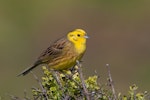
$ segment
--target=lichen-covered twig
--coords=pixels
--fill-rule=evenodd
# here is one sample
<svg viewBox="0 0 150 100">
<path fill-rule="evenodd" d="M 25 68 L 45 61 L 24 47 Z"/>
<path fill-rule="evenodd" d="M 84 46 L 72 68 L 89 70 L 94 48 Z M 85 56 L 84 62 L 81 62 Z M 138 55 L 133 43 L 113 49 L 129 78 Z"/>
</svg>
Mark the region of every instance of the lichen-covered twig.
<svg viewBox="0 0 150 100">
<path fill-rule="evenodd" d="M 63 88 L 62 83 L 61 83 L 59 78 L 58 75 L 59 73 L 57 71 L 51 70 L 52 74 L 56 81 L 59 86 L 60 90 L 61 89 Z"/>
<path fill-rule="evenodd" d="M 113 100 L 117 100 L 117 99 L 114 86 L 112 78 L 110 71 L 110 67 L 109 64 L 106 64 L 107 69 L 108 71 L 109 83 L 110 87 L 111 87 L 114 98 Z"/>
<path fill-rule="evenodd" d="M 30 72 L 36 80 L 41 88 L 42 90 L 43 95 L 45 99 L 46 100 L 48 100 L 48 96 L 47 93 L 42 84 L 36 75 L 31 71 Z"/>
<path fill-rule="evenodd" d="M 83 75 L 80 62 L 77 60 L 76 63 L 79 68 L 78 70 L 81 81 L 81 83 L 83 87 L 84 93 L 86 97 L 87 100 L 90 100 L 89 94 L 85 84 Z"/>
<path fill-rule="evenodd" d="M 63 86 L 60 80 L 60 76 L 58 76 L 59 72 L 58 71 L 50 70 L 52 73 L 52 74 L 56 81 L 59 87 L 59 89 L 61 89 L 63 93 L 63 97 L 65 97 L 61 99 L 64 100 L 68 100 L 65 98 L 70 98 L 67 96 L 65 96 L 65 92 L 63 91 L 65 91 Z"/>
</svg>

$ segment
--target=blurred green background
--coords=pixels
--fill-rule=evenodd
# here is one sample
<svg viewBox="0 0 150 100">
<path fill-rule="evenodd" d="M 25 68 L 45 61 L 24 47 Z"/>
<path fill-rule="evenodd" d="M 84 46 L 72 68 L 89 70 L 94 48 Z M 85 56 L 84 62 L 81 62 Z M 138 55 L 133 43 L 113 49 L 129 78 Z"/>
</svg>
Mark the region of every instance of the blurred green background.
<svg viewBox="0 0 150 100">
<path fill-rule="evenodd" d="M 32 65 L 40 53 L 50 45 L 53 41 L 67 33 L 67 32 L 76 28 L 81 28 L 85 29 L 90 37 L 87 44 L 87 51 L 83 59 L 83 67 L 84 75 L 86 76 L 95 74 L 95 69 L 100 77 L 100 83 L 105 83 L 107 76 L 107 70 L 105 64 L 109 63 L 116 90 L 117 92 L 121 92 L 126 93 L 128 89 L 129 85 L 136 84 L 139 86 L 139 90 L 142 91 L 146 90 L 150 92 L 150 77 L 150 25 L 150 1 L 138 0 L 122 0 L 118 1 L 104 0 L 65 0 L 59 1 L 55 0 L 43 0 L 45 1 L 37 0 L 1 0 L 0 3 L 0 70 L 0 96 L 5 99 L 9 99 L 9 94 L 24 97 L 24 91 L 27 91 L 28 95 L 31 96 L 31 88 L 39 85 L 37 83 L 31 74 L 24 77 L 16 77 L 17 74 L 24 69 Z M 39 76 L 43 74 L 40 67 L 39 67 L 33 71 Z"/>
</svg>

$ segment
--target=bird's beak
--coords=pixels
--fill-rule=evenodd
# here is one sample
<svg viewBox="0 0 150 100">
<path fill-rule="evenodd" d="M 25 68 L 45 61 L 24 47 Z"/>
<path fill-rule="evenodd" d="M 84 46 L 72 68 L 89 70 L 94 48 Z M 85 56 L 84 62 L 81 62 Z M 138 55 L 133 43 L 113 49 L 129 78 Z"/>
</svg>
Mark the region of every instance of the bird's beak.
<svg viewBox="0 0 150 100">
<path fill-rule="evenodd" d="M 90 37 L 86 35 L 86 36 L 83 37 L 87 39 Z"/>
</svg>

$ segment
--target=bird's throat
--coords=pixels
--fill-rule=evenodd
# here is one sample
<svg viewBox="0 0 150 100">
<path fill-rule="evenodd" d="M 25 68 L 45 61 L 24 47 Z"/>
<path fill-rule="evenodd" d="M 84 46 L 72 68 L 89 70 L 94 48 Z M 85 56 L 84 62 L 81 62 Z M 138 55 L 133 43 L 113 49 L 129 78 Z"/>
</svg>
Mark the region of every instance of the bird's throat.
<svg viewBox="0 0 150 100">
<path fill-rule="evenodd" d="M 86 49 L 86 45 L 82 43 L 78 43 L 74 44 L 75 46 L 75 51 L 79 54 L 80 54 L 84 53 Z"/>
</svg>

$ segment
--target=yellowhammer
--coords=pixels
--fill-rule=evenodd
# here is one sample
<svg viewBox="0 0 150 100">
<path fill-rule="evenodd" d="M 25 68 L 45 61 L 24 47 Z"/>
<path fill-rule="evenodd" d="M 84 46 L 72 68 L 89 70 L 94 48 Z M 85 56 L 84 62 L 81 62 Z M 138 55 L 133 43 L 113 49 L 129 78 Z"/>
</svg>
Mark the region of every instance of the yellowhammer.
<svg viewBox="0 0 150 100">
<path fill-rule="evenodd" d="M 30 67 L 26 69 L 17 76 L 24 75 L 26 75 L 28 73 L 33 69 L 39 65 L 42 64 L 47 64 L 51 69 L 58 70 L 65 70 L 69 68 L 70 68 L 75 65 L 77 60 L 79 60 L 80 61 L 82 57 L 85 52 L 86 48 L 86 40 L 88 37 L 85 31 L 81 29 L 75 29 L 75 30 L 68 33 L 67 36 L 63 37 L 56 41 L 42 53 L 32 67 Z"/>
</svg>

